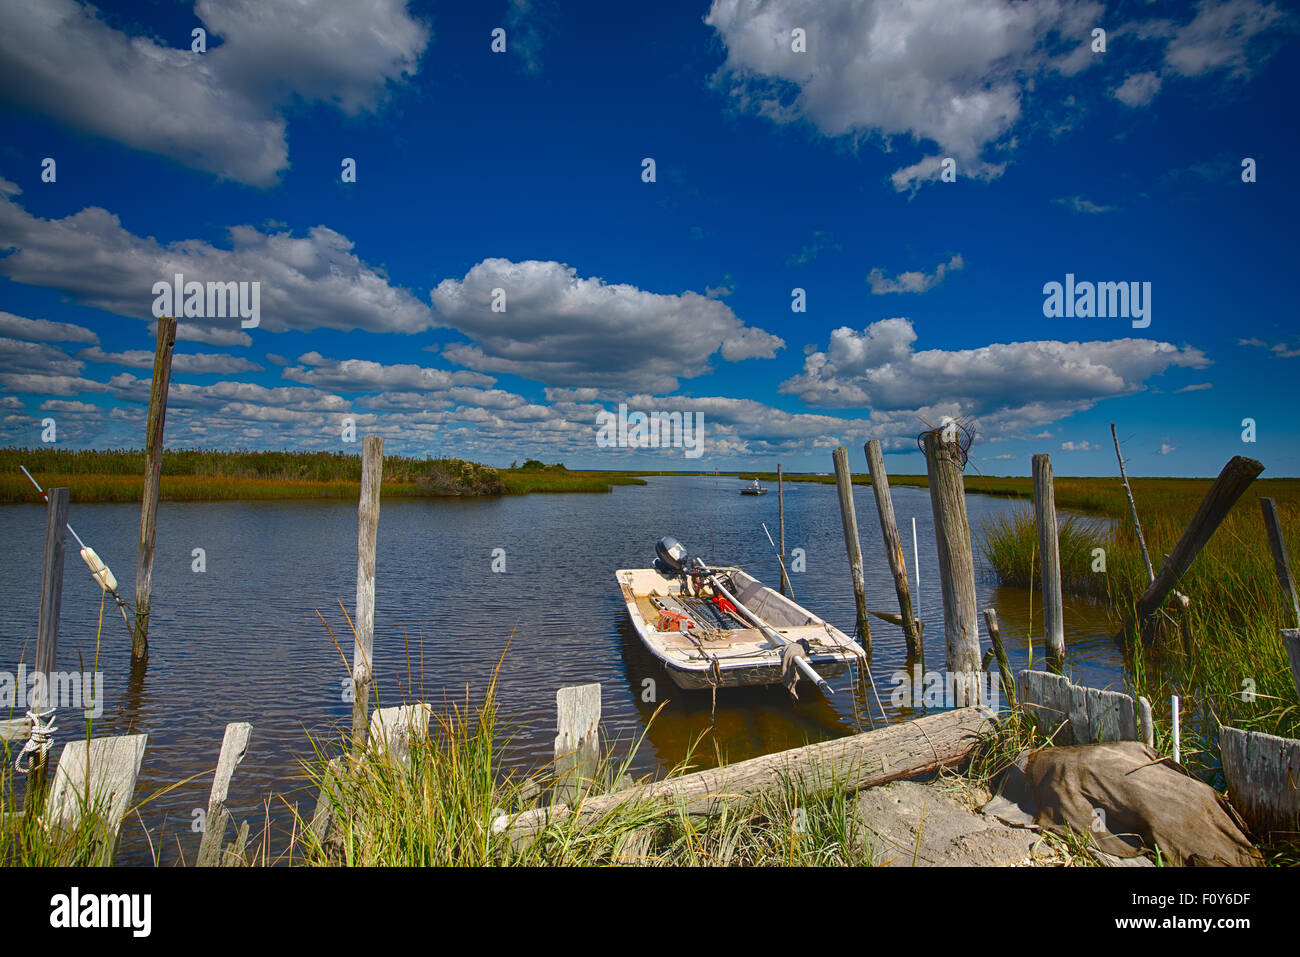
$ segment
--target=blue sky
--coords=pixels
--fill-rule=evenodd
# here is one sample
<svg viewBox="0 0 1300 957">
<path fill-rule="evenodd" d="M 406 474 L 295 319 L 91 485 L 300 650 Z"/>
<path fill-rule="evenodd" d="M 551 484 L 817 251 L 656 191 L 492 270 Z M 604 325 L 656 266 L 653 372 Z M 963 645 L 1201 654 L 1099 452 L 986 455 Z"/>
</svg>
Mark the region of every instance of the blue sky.
<svg viewBox="0 0 1300 957">
<path fill-rule="evenodd" d="M 986 474 L 1027 474 L 1033 452 L 1051 452 L 1058 474 L 1114 474 L 1113 420 L 1133 474 L 1209 475 L 1236 453 L 1260 458 L 1270 475 L 1300 475 L 1293 405 L 1300 355 L 1294 304 L 1296 13 L 1271 2 L 731 2 L 663 4 L 320 2 L 309 7 L 244 0 L 104 5 L 0 2 L 0 444 L 37 445 L 51 417 L 61 446 L 140 447 L 152 360 L 153 283 L 183 272 L 187 281 L 260 283 L 260 325 L 242 330 L 237 318 L 182 318 L 166 435 L 169 446 L 356 450 L 342 439 L 346 419 L 399 454 L 459 455 L 500 466 L 530 456 L 587 468 L 774 468 L 829 471 L 831 448 L 880 438 L 893 471 L 924 471 L 914 436 L 947 414 L 975 424 L 974 467 Z M 623 402 L 632 410 L 701 414 L 705 450 L 599 448 L 596 416 Z M 1150 320 L 1045 317 L 1044 284 L 1077 281 L 1151 283 Z M 356 159 L 356 182 L 341 181 L 342 159 Z M 207 52 L 191 51 L 194 28 L 206 30 Z M 1244 418 L 1255 420 L 1257 442 L 1242 442 Z M 806 312 L 792 312 L 792 290 L 804 289 Z M 492 289 L 505 290 L 505 312 L 492 312 Z M 505 29 L 505 53 L 491 51 L 495 28 Z M 1255 182 L 1242 182 L 1243 159 L 1255 160 Z"/>
</svg>

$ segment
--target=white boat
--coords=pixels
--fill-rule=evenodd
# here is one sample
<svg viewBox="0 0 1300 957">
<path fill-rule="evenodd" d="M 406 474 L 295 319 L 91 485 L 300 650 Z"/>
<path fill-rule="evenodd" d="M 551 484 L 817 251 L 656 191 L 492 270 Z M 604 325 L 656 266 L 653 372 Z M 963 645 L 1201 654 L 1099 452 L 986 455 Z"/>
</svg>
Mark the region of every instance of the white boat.
<svg viewBox="0 0 1300 957">
<path fill-rule="evenodd" d="M 866 662 L 864 651 L 851 637 L 737 567 L 706 567 L 696 559 L 685 559 L 685 552 L 675 540 L 663 538 L 657 548 L 660 558 L 653 568 L 619 569 L 615 574 L 633 626 L 648 651 L 662 663 L 678 687 L 691 690 L 786 683 L 791 690 L 799 675 L 817 679 L 824 691 L 831 690 L 821 679 L 843 675 L 854 660 Z M 678 565 L 663 556 L 673 547 L 680 550 Z"/>
</svg>

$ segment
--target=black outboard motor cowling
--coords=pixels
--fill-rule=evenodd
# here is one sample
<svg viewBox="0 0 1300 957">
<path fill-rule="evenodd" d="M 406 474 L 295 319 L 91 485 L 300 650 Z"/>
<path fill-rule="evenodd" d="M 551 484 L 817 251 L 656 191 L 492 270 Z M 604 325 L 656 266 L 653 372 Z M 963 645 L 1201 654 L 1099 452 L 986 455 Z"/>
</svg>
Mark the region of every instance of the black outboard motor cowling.
<svg viewBox="0 0 1300 957">
<path fill-rule="evenodd" d="M 673 576 L 681 574 L 688 557 L 686 549 L 674 538 L 670 536 L 664 536 L 656 544 L 655 548 L 657 557 L 655 563 L 655 568 L 663 574 Z"/>
</svg>

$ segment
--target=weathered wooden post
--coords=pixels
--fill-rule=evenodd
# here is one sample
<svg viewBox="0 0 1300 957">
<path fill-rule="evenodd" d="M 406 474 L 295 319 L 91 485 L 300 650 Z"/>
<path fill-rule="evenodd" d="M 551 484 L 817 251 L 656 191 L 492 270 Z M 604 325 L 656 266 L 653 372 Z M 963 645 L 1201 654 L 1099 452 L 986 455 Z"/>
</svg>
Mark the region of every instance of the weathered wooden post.
<svg viewBox="0 0 1300 957">
<path fill-rule="evenodd" d="M 1050 670 L 1060 674 L 1064 660 L 1064 638 L 1063 605 L 1059 550 L 1058 526 L 1054 498 L 1053 472 L 1048 454 L 1035 454 L 1032 458 L 1034 507 L 1038 538 L 1041 572 L 1040 576 L 1044 615 L 1044 634 L 1047 660 Z"/>
<path fill-rule="evenodd" d="M 57 647 L 65 557 L 65 535 L 69 503 L 69 490 L 65 488 L 48 489 L 45 540 L 42 569 L 42 587 L 39 608 L 33 689 L 28 705 L 28 715 L 32 722 L 28 738 L 18 758 L 20 768 L 28 771 L 25 807 L 29 816 L 39 813 L 43 805 L 48 778 L 46 760 L 52 741 L 54 710 L 56 702 L 52 701 L 53 674 L 56 669 Z"/>
<path fill-rule="evenodd" d="M 871 640 L 866 602 L 863 563 L 852 490 L 852 480 L 848 462 L 847 448 L 840 446 L 833 451 L 833 460 L 840 508 L 855 598 L 857 623 L 857 636 L 868 654 L 871 650 Z"/>
<path fill-rule="evenodd" d="M 1263 465 L 1256 460 L 1236 455 L 1225 466 L 1202 501 L 1179 541 L 1164 563 L 1156 578 L 1139 599 L 1135 612 L 1136 621 L 1142 622 L 1152 617 L 1182 575 L 1186 572 L 1231 508 L 1263 469 Z"/>
<path fill-rule="evenodd" d="M 229 813 L 225 805 L 234 771 L 246 755 L 252 728 L 251 723 L 241 722 L 227 724 L 225 731 L 204 822 L 204 828 L 196 861 L 196 866 L 217 866 L 221 859 L 221 846 Z"/>
<path fill-rule="evenodd" d="M 1000 631 L 997 613 L 993 607 L 985 608 L 983 613 L 995 657 L 998 665 L 1003 696 L 1011 708 L 1016 706 L 1015 681 L 1000 635 Z"/>
<path fill-rule="evenodd" d="M 980 661 L 977 603 L 969 526 L 964 498 L 963 455 L 959 442 L 955 439 L 946 441 L 940 429 L 925 433 L 924 444 L 935 529 L 944 613 L 947 668 L 952 676 L 958 707 L 978 704 L 978 692 Z"/>
<path fill-rule="evenodd" d="M 923 656 L 922 637 L 920 625 L 914 614 L 909 584 L 905 566 L 902 543 L 897 527 L 888 477 L 884 465 L 880 442 L 874 439 L 866 443 L 865 448 L 871 481 L 891 570 L 894 577 L 909 659 Z"/>
<path fill-rule="evenodd" d="M 601 711 L 601 687 L 598 682 L 581 685 L 561 687 L 557 692 L 557 736 L 554 743 L 555 799 L 560 803 L 567 803 L 585 793 L 592 783 L 599 761 L 599 726 Z"/>
<path fill-rule="evenodd" d="M 1297 693 L 1300 693 L 1300 629 L 1282 629 L 1281 635 L 1288 657 Z"/>
<path fill-rule="evenodd" d="M 177 330 L 177 317 L 163 316 L 157 321 L 157 339 L 146 431 L 145 470 L 138 548 L 136 584 L 136 608 L 132 649 L 132 661 L 141 662 L 147 658 L 153 564 L 162 462 L 164 427 L 172 358 Z"/>
<path fill-rule="evenodd" d="M 356 602 L 354 623 L 355 637 L 353 665 L 354 697 L 352 731 L 354 748 L 360 749 L 366 746 L 369 727 L 368 703 L 373 680 L 373 643 L 375 587 L 375 562 L 380 505 L 383 456 L 383 438 L 369 434 L 363 441 L 362 468 L 358 515 L 358 546 Z"/>
<path fill-rule="evenodd" d="M 1275 566 L 1275 570 L 1285 597 L 1291 608 L 1295 625 L 1300 628 L 1300 600 L 1297 596 L 1296 588 L 1284 540 L 1275 501 L 1271 498 L 1259 497 L 1264 522 Z"/>
<path fill-rule="evenodd" d="M 784 522 L 783 478 L 782 467 L 778 462 L 778 495 L 779 517 L 779 548 L 781 572 L 781 586 L 780 591 L 783 596 L 791 591 L 784 563 L 786 553 L 785 546 Z"/>
</svg>

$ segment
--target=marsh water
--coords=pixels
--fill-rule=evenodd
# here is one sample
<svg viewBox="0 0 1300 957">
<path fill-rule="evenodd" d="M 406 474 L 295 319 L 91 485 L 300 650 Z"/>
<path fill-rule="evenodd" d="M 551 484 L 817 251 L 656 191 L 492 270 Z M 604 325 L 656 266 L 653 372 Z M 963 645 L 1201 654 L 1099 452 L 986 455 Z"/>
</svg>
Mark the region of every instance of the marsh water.
<svg viewBox="0 0 1300 957">
<path fill-rule="evenodd" d="M 646 486 L 615 487 L 609 494 L 545 494 L 470 500 L 392 500 L 382 505 L 377 556 L 375 659 L 380 704 L 423 699 L 438 709 L 480 701 L 500 660 L 499 705 L 509 734 L 504 749 L 506 767 L 528 769 L 548 761 L 555 734 L 555 691 L 564 684 L 601 682 L 604 736 L 623 753 L 640 737 L 653 710 L 667 700 L 637 752 L 632 770 L 647 774 L 676 765 L 697 740 L 699 763 L 745 758 L 856 731 L 883 719 L 865 676 L 837 678 L 831 698 L 804 685 L 797 703 L 781 687 L 726 690 L 717 695 L 679 691 L 636 639 L 613 579 L 614 569 L 650 565 L 656 538 L 669 533 L 706 558 L 740 565 L 775 587 L 780 570 L 761 523 L 777 534 L 778 495 L 744 496 L 732 477 L 652 477 Z M 105 676 L 103 709 L 94 734 L 145 732 L 149 736 L 135 801 L 188 777 L 194 779 L 148 802 L 126 821 L 118 863 L 192 861 L 200 836 L 192 827 L 196 809 L 205 807 L 225 723 L 249 720 L 254 728 L 247 756 L 234 775 L 229 802 L 237 820 L 249 818 L 254 836 L 263 828 L 268 795 L 284 795 L 309 815 L 314 802 L 298 769 L 316 740 L 333 740 L 351 713 L 344 691 L 349 674 L 326 624 L 350 658 L 352 636 L 339 601 L 351 615 L 355 598 L 357 512 L 355 502 L 222 502 L 160 505 L 148 669 L 132 673 L 127 629 L 111 603 L 105 605 L 99 662 Z M 786 550 L 803 549 L 805 569 L 790 576 L 797 601 L 851 634 L 854 602 L 835 490 L 830 484 L 786 483 Z M 39 600 L 44 508 L 8 505 L 1 510 L 0 670 L 32 660 Z M 927 667 L 940 671 L 944 661 L 942 608 L 928 490 L 899 486 L 893 499 L 912 581 L 912 519 L 916 518 Z M 998 586 L 978 549 L 984 519 L 1027 506 L 1007 499 L 970 495 L 966 503 L 975 538 L 979 605 L 997 607 L 1013 669 L 1026 661 L 1030 594 Z M 1123 664 L 1099 605 L 1066 598 L 1067 660 L 1076 680 L 1101 687 L 1121 684 Z M 92 670 L 101 595 L 73 546 L 66 562 L 58 661 L 62 670 Z M 127 505 L 77 505 L 74 489 L 70 522 L 118 575 L 124 597 L 132 597 L 139 508 Z M 871 492 L 856 489 L 869 606 L 898 612 Z M 902 630 L 873 618 L 871 678 L 891 722 L 917 713 L 889 702 L 906 659 Z M 290 814 L 278 798 L 270 803 L 272 831 L 287 830 Z M 57 740 L 77 733 L 78 723 L 65 711 Z M 1041 614 L 1035 594 L 1033 633 L 1041 636 Z"/>
</svg>

